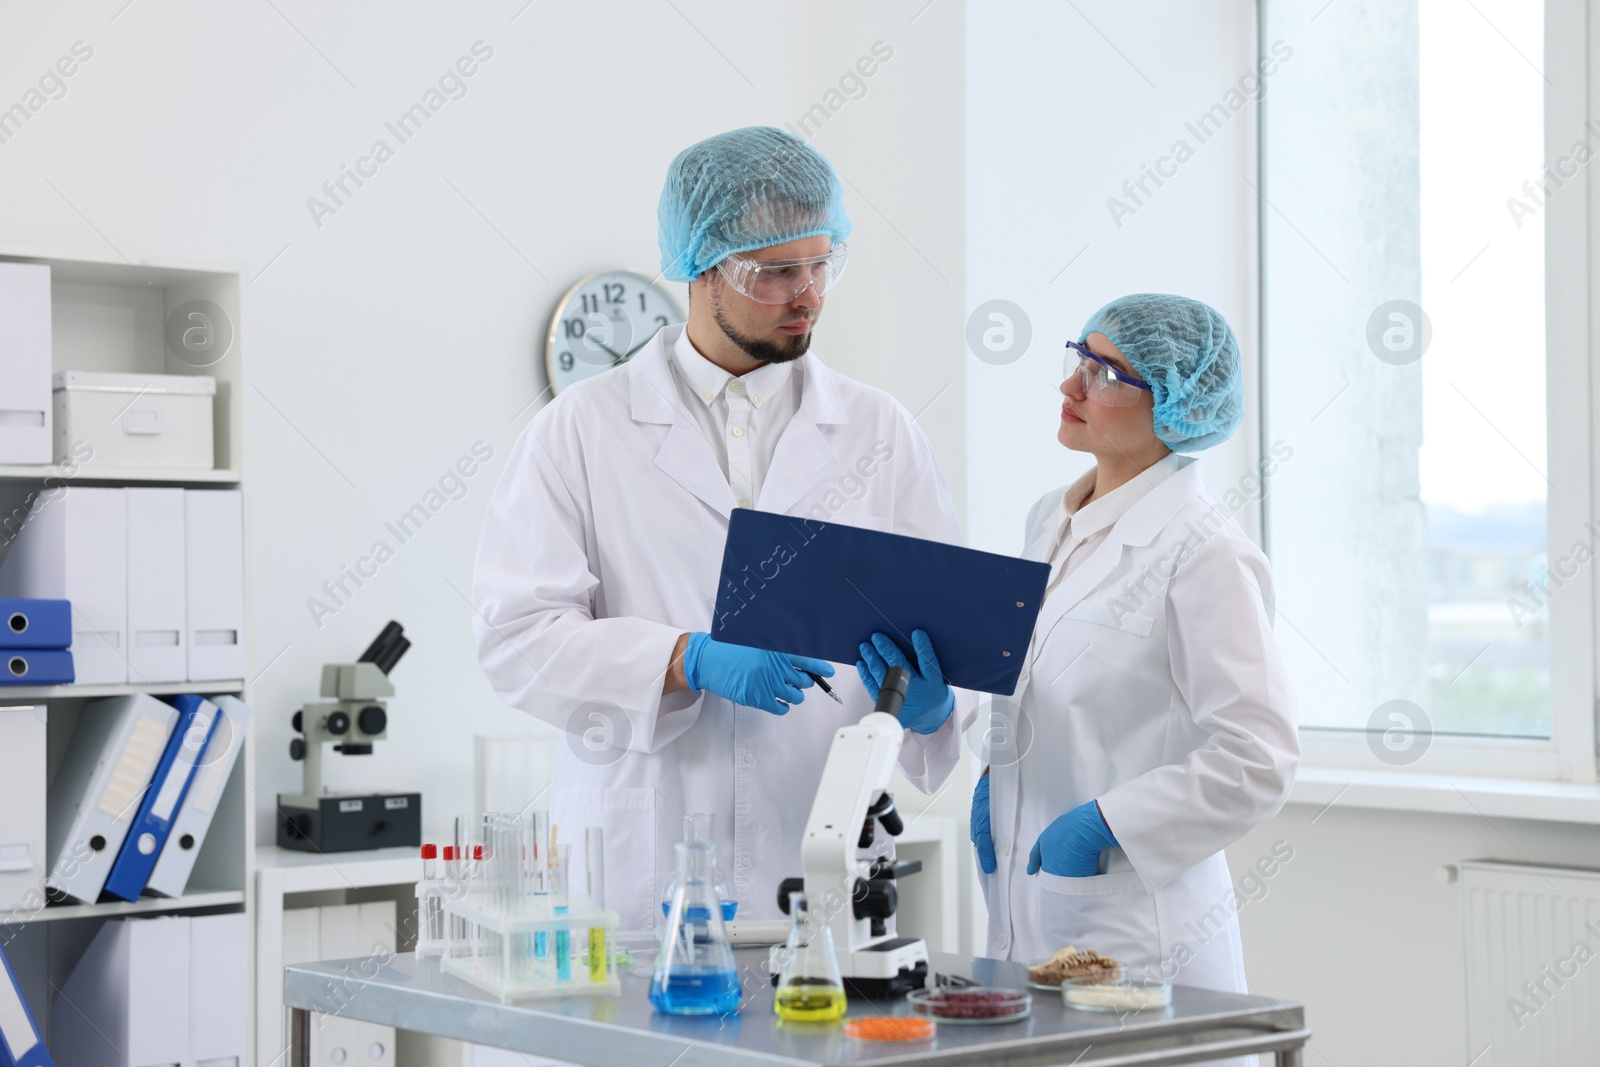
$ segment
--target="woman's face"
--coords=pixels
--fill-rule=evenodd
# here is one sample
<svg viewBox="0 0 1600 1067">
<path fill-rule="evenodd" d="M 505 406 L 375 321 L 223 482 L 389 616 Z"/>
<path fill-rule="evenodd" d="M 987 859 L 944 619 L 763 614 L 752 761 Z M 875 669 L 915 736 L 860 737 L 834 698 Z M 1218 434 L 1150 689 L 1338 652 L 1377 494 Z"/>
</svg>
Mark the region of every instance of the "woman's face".
<svg viewBox="0 0 1600 1067">
<path fill-rule="evenodd" d="M 1140 389 L 1138 403 L 1129 406 L 1115 407 L 1098 403 L 1084 391 L 1081 374 L 1074 373 L 1061 384 L 1060 391 L 1064 398 L 1057 438 L 1066 448 L 1108 458 L 1113 462 L 1129 461 L 1148 456 L 1154 448 L 1164 449 L 1154 434 L 1152 416 L 1153 396 Z M 1139 378 L 1126 358 L 1104 333 L 1095 332 L 1088 335 L 1084 343 L 1089 350 L 1102 358 L 1123 374 Z"/>
</svg>

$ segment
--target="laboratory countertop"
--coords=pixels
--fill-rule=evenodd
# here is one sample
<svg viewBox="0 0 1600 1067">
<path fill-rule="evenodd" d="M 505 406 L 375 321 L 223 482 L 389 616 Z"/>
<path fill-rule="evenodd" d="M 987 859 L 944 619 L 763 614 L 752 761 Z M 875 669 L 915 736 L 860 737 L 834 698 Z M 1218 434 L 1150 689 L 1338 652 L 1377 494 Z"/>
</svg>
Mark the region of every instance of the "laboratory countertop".
<svg viewBox="0 0 1600 1067">
<path fill-rule="evenodd" d="M 1279 1063 L 1295 1064 L 1309 1035 L 1300 1003 L 1175 986 L 1170 1008 L 1124 1016 L 1091 1014 L 1065 1008 L 1058 994 L 1034 990 L 1032 1015 L 1023 1021 L 993 1026 L 940 1025 L 931 1040 L 891 1044 L 860 1042 L 843 1036 L 839 1024 L 780 1024 L 773 1013 L 771 984 L 750 977 L 764 968 L 765 949 L 737 949 L 736 964 L 745 977 L 743 1010 L 727 1017 L 665 1016 L 654 1012 L 647 998 L 649 980 L 623 973 L 621 997 L 567 997 L 504 1004 L 441 970 L 437 960 L 397 954 L 378 967 L 375 960 L 334 961 L 285 967 L 285 1003 L 289 1008 L 329 1011 L 380 1024 L 601 1067 L 736 1067 L 758 1064 L 774 1067 L 822 1067 L 828 1065 L 953 1067 L 957 1065 L 1178 1064 L 1256 1052 L 1279 1053 Z M 1027 974 L 1022 964 L 933 953 L 930 963 L 938 973 L 963 975 L 984 985 L 1024 988 Z M 903 998 L 877 1002 L 852 997 L 846 1017 L 910 1014 Z"/>
</svg>

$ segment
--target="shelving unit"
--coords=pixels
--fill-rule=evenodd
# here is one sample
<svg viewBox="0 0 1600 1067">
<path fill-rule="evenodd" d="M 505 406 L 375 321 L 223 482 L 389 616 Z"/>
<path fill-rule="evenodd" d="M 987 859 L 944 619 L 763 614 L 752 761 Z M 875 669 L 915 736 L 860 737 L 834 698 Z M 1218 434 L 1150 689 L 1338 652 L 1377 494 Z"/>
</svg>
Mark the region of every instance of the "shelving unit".
<svg viewBox="0 0 1600 1067">
<path fill-rule="evenodd" d="M 109 467 L 87 468 L 75 475 L 67 476 L 51 465 L 0 465 L 0 482 L 19 483 L 38 483 L 51 476 L 60 477 L 69 484 L 96 485 L 189 485 L 236 484 L 240 481 L 238 471 L 230 469 L 195 470 L 189 469 L 169 470 L 146 468 Z"/>
<path fill-rule="evenodd" d="M 15 702 L 62 699 L 90 699 L 141 692 L 156 696 L 186 693 L 197 693 L 208 696 L 225 694 L 238 696 L 244 692 L 245 684 L 243 679 L 213 682 L 188 682 L 133 684 L 25 686 L 0 686 L 0 700 Z"/>
<path fill-rule="evenodd" d="M 202 374 L 214 377 L 214 470 L 135 469 L 95 465 L 91 455 L 70 471 L 58 465 L 0 465 L 0 515 L 11 516 L 30 493 L 46 487 L 152 485 L 204 488 L 243 488 L 243 400 L 245 385 L 244 273 L 238 266 L 173 261 L 128 263 L 12 246 L 0 246 L 0 260 L 48 263 L 52 274 L 52 369 L 155 374 Z M 220 796 L 211 829 L 199 853 L 186 895 L 176 900 L 156 898 L 17 910 L 0 916 L 0 936 L 26 996 L 48 1038 L 53 991 L 61 987 L 101 924 L 109 918 L 132 915 L 233 911 L 251 914 L 254 807 L 254 738 L 247 736 L 235 767 Z M 249 702 L 245 680 L 139 684 L 0 687 L 0 702 L 47 705 L 47 775 L 53 780 L 75 726 L 93 699 L 139 692 L 160 696 L 180 693 L 233 694 Z M 176 307 L 193 300 L 209 300 L 225 314 L 233 337 L 227 351 L 213 364 L 198 367 L 168 351 L 166 321 Z M 240 964 L 253 974 L 253 956 Z"/>
</svg>

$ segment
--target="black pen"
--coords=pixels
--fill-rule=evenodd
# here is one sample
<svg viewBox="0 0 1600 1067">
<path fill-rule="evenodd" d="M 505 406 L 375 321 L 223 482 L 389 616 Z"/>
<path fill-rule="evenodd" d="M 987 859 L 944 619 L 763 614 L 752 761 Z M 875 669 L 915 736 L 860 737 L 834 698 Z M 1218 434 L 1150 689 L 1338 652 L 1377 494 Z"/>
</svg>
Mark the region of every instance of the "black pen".
<svg viewBox="0 0 1600 1067">
<path fill-rule="evenodd" d="M 843 704 L 842 699 L 838 697 L 823 677 L 811 671 L 802 671 L 810 677 L 822 691 L 837 703 Z"/>
</svg>

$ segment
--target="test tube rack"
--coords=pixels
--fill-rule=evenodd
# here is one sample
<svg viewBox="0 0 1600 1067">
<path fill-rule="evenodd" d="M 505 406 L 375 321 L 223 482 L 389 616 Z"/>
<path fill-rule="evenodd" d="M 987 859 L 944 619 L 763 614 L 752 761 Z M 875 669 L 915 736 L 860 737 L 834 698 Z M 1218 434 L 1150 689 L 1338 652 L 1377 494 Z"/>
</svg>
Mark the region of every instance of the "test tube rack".
<svg viewBox="0 0 1600 1067">
<path fill-rule="evenodd" d="M 541 898 L 499 901 L 490 893 L 474 892 L 444 902 L 448 933 L 441 969 L 506 1002 L 545 997 L 581 995 L 620 995 L 620 987 L 610 949 L 621 920 L 618 913 L 575 898 L 562 913 Z"/>
</svg>

